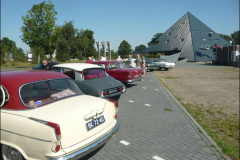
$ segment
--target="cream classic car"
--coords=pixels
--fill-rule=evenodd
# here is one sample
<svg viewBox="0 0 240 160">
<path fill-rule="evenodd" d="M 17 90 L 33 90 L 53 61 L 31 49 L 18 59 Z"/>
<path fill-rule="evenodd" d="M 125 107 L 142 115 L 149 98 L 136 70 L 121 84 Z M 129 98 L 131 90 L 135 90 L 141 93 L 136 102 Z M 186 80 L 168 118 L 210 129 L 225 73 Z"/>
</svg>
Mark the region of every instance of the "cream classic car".
<svg viewBox="0 0 240 160">
<path fill-rule="evenodd" d="M 31 71 L 24 71 L 2 72 L 1 75 L 0 96 L 1 114 L 1 138 L 2 158 L 5 160 L 20 160 L 24 159 L 31 160 L 45 160 L 43 159 L 54 160 L 77 159 L 82 157 L 94 150 L 102 146 L 118 129 L 119 125 L 117 121 L 117 111 L 118 103 L 114 100 L 107 100 L 82 94 L 82 92 L 70 78 L 63 74 L 50 71 L 42 71 L 35 70 Z"/>
</svg>

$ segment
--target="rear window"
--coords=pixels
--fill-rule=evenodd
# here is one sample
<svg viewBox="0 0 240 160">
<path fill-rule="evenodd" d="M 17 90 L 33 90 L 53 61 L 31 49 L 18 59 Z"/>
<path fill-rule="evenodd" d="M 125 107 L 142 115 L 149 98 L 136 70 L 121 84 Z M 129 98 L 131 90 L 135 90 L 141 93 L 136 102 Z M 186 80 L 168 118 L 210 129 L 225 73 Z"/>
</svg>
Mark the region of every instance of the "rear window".
<svg viewBox="0 0 240 160">
<path fill-rule="evenodd" d="M 20 95 L 21 99 L 25 106 L 30 107 L 36 107 L 43 104 L 58 100 L 59 99 L 71 96 L 82 94 L 81 90 L 77 87 L 75 83 L 70 79 L 51 79 L 53 80 L 49 80 L 43 81 L 30 83 L 25 85 L 20 88 Z"/>
<path fill-rule="evenodd" d="M 83 72 L 84 79 L 87 80 L 97 78 L 102 78 L 107 76 L 104 70 L 100 68 L 96 69 L 85 69 Z"/>
</svg>

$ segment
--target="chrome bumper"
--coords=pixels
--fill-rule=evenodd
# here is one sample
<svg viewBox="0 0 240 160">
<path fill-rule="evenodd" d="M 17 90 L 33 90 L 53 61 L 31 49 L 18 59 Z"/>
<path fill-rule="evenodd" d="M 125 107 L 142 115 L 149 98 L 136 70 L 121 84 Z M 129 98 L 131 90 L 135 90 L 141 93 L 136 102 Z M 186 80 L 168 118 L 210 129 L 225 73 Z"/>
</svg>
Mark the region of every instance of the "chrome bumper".
<svg viewBox="0 0 240 160">
<path fill-rule="evenodd" d="M 56 158 L 52 158 L 48 157 L 48 160 L 66 160 L 70 159 L 72 160 L 76 160 L 83 157 L 92 152 L 103 145 L 118 131 L 119 127 L 119 123 L 117 122 L 114 128 L 107 134 L 106 135 L 95 142 L 75 152 L 68 155 L 65 155 L 61 157 Z"/>
<path fill-rule="evenodd" d="M 125 81 L 128 83 L 131 83 L 136 81 L 140 81 L 142 78 L 142 76 L 135 79 Z"/>
</svg>

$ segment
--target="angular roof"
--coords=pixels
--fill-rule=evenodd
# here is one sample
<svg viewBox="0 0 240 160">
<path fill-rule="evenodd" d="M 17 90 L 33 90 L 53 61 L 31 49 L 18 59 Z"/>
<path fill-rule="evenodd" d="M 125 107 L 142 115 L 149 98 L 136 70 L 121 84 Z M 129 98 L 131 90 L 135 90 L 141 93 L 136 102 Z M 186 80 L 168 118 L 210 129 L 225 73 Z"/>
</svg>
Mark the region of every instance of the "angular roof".
<svg viewBox="0 0 240 160">
<path fill-rule="evenodd" d="M 188 58 L 188 61 L 203 61 L 212 60 L 212 52 L 210 48 L 212 46 L 215 44 L 219 44 L 220 46 L 224 46 L 229 43 L 194 16 L 190 13 L 188 12 L 182 17 L 165 32 L 162 36 L 157 39 L 158 43 L 150 46 L 144 51 L 147 52 L 162 52 L 167 51 L 180 50 L 181 52 L 179 58 Z"/>
</svg>

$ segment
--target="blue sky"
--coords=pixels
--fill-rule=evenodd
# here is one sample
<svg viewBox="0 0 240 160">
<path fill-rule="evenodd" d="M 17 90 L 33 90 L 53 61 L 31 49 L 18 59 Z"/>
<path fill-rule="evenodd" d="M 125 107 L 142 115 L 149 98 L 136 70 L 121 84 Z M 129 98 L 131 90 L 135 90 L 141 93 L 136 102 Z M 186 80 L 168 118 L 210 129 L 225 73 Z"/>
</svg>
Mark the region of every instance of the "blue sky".
<svg viewBox="0 0 240 160">
<path fill-rule="evenodd" d="M 53 4 L 55 5 L 55 10 L 58 11 L 56 25 L 62 26 L 65 21 L 74 21 L 75 28 L 80 29 L 89 29 L 94 31 L 94 35 L 95 41 L 111 41 L 112 48 L 116 51 L 122 40 L 127 40 L 132 45 L 132 49 L 135 49 L 135 46 L 142 44 L 147 45 L 155 33 L 164 32 L 185 14 L 189 12 L 192 14 L 216 32 L 230 35 L 234 31 L 239 30 L 239 0 L 117 0 L 53 0 Z M 21 28 L 23 22 L 21 17 L 27 14 L 27 10 L 30 10 L 34 4 L 39 4 L 44 0 L 1 0 L 1 37 L 7 37 L 16 42 L 17 46 L 23 48 L 25 52 L 30 50 L 28 46 L 21 41 Z"/>
</svg>

